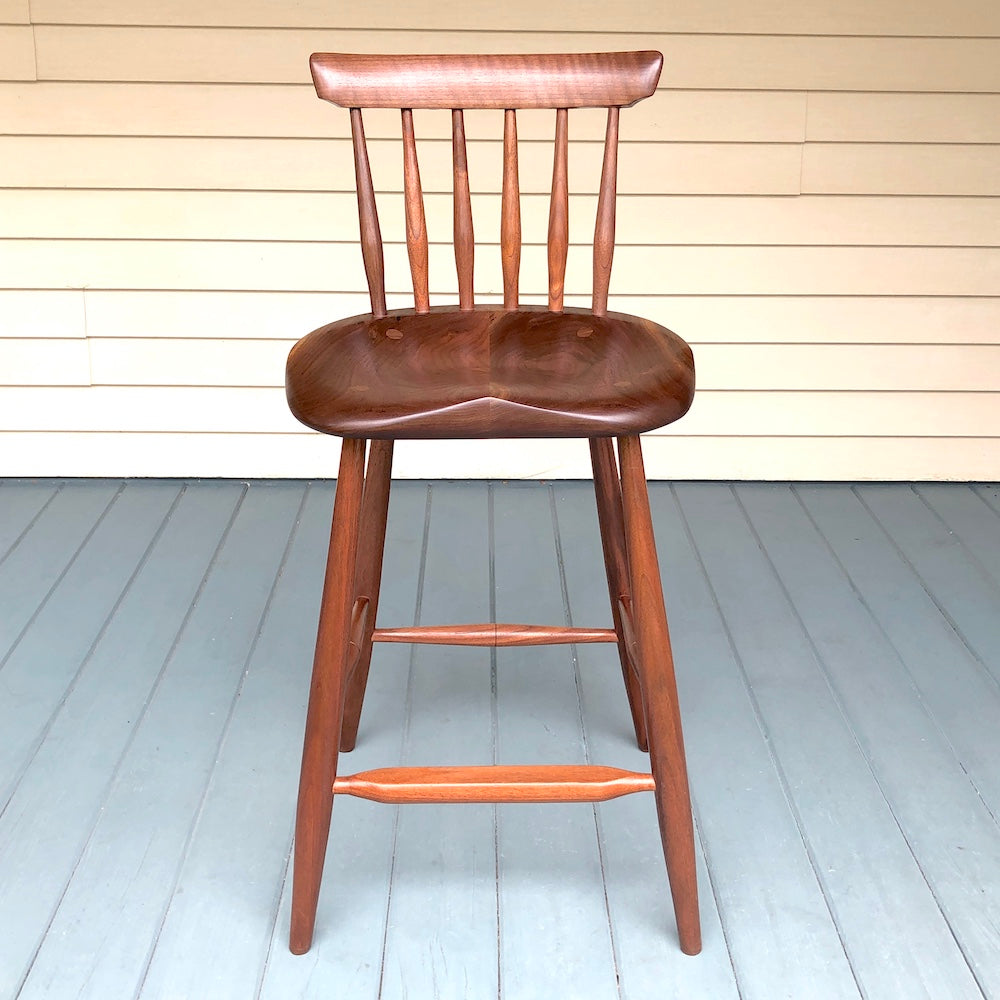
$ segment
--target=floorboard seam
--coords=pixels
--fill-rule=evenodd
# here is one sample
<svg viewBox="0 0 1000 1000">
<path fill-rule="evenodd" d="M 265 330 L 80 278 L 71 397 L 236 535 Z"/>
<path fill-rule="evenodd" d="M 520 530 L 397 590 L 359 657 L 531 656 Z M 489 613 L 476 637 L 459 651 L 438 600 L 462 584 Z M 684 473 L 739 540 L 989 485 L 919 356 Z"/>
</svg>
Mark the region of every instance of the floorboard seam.
<svg viewBox="0 0 1000 1000">
<path fill-rule="evenodd" d="M 248 486 L 244 485 L 242 491 L 191 601 L 141 709 L 137 714 L 135 722 L 101 797 L 101 801 L 90 821 L 88 835 L 73 864 L 73 868 L 51 913 L 45 929 L 18 986 L 18 995 L 27 980 L 75 875 L 80 862 L 87 852 L 108 799 L 116 787 L 123 763 L 137 735 L 153 699 L 198 603 L 224 544 L 227 539 L 248 491 Z"/>
<path fill-rule="evenodd" d="M 66 483 L 60 483 L 54 490 L 45 502 L 33 516 L 17 537 L 0 556 L 0 564 L 2 564 L 17 547 L 50 505 L 64 488 Z"/>
<path fill-rule="evenodd" d="M 843 719 L 851 738 L 856 746 L 889 813 L 950 933 L 981 993 L 985 994 L 985 990 L 962 943 L 957 935 L 936 891 L 928 877 L 867 753 L 835 684 L 825 661 L 790 594 L 734 487 L 734 495 L 752 533 L 760 548 L 792 614 L 810 649 L 830 691 L 832 699 Z M 823 893 L 827 898 L 827 890 L 812 854 L 811 846 L 807 843 L 810 860 L 816 870 Z M 850 954 L 846 947 L 839 922 L 834 915 L 835 923 L 850 962 Z M 831 915 L 836 913 L 828 899 Z M 800 819 L 796 810 L 796 823 Z M 861 985 L 855 976 L 860 991 Z"/>
<path fill-rule="evenodd" d="M 783 767 L 775 754 L 773 744 L 757 698 L 744 664 L 743 659 L 724 613 L 719 599 L 681 504 L 672 487 L 672 493 L 686 534 L 695 556 L 736 664 L 742 685 L 751 707 L 752 714 L 761 736 L 767 756 L 776 775 L 779 787 L 796 829 L 804 851 L 859 994 L 863 999 L 866 995 L 852 963 L 840 922 L 833 906 L 816 857 L 805 831 L 802 819 L 791 793 L 790 786 Z M 727 485 L 745 519 L 747 514 L 732 485 Z M 761 540 L 750 526 L 756 543 L 766 557 Z"/>
<path fill-rule="evenodd" d="M 263 630 L 268 620 L 276 592 L 284 574 L 288 558 L 297 533 L 308 492 L 307 487 L 303 492 L 289 531 L 278 565 L 249 647 L 245 656 L 242 670 L 215 748 L 212 767 L 208 774 L 188 829 L 170 888 L 147 955 L 140 973 L 139 980 L 134 993 L 134 1000 L 140 1000 L 159 942 L 160 935 L 168 917 L 191 850 L 191 846 L 200 824 L 208 795 L 215 782 L 215 769 L 221 757 L 229 735 L 234 715 L 248 675 L 249 670 Z"/>
<path fill-rule="evenodd" d="M 135 580 L 146 564 L 148 559 L 171 519 L 186 489 L 186 484 L 178 492 L 116 600 L 69 682 L 55 709 L 50 715 L 35 745 L 21 767 L 11 787 L 8 798 L 0 807 L 0 818 L 4 814 L 42 745 L 53 728 L 69 697 L 77 686 L 81 677 L 127 596 Z"/>
</svg>

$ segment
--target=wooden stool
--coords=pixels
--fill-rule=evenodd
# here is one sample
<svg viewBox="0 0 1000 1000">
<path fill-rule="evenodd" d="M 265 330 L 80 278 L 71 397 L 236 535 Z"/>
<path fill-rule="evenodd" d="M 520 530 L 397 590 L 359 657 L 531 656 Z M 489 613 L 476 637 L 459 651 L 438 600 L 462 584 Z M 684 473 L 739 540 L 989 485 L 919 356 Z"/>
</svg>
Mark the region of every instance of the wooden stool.
<svg viewBox="0 0 1000 1000">
<path fill-rule="evenodd" d="M 394 56 L 314 54 L 310 64 L 318 96 L 350 110 L 363 256 L 373 311 L 324 326 L 302 339 L 289 354 L 286 384 L 289 407 L 302 423 L 343 440 L 306 728 L 297 815 L 290 947 L 299 955 L 311 946 L 334 794 L 348 794 L 391 803 L 426 802 L 600 801 L 636 791 L 654 792 L 681 947 L 689 955 L 701 948 L 692 821 L 678 702 L 639 437 L 684 415 L 693 399 L 694 374 L 691 350 L 677 335 L 647 320 L 606 310 L 613 251 L 619 110 L 653 94 L 663 60 L 658 51 L 598 54 Z M 398 439 L 572 437 L 589 438 L 614 629 L 591 629 L 494 623 L 381 629 L 376 621 L 394 439 Z M 638 743 L 650 752 L 651 774 L 594 766 L 389 768 L 338 778 L 338 752 L 354 748 L 373 641 L 497 646 L 592 642 L 616 642 Z M 463 109 L 497 109 L 505 112 L 501 236 L 504 305 L 476 306 L 473 300 L 473 228 Z M 555 110 L 554 162 L 548 233 L 548 307 L 518 305 L 521 234 L 515 109 L 544 108 Z M 591 310 L 563 307 L 568 241 L 568 108 L 607 107 L 608 115 L 594 245 L 593 301 Z M 459 290 L 458 308 L 429 305 L 428 244 L 413 124 L 413 109 L 449 109 L 452 114 L 454 238 Z M 406 235 L 416 307 L 386 311 L 382 246 L 362 119 L 362 108 L 401 108 Z"/>
</svg>

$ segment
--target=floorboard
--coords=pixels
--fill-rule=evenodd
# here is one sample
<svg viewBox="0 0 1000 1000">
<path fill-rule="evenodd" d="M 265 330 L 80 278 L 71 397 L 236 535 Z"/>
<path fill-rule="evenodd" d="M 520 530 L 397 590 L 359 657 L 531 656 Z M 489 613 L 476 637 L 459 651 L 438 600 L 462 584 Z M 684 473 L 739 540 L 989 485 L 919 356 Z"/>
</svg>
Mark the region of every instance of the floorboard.
<svg viewBox="0 0 1000 1000">
<path fill-rule="evenodd" d="M 678 674 L 695 812 L 704 952 L 694 959 L 679 952 L 651 795 L 636 795 L 598 805 L 389 806 L 346 797 L 336 800 L 314 948 L 301 958 L 287 952 L 294 805 L 303 720 L 334 483 L 4 480 L 0 494 L 0 999 L 123 998 L 501 998 L 816 1000 L 1000 1000 L 1000 491 L 995 484 L 651 484 L 651 495 Z M 394 764 L 590 762 L 643 770 L 613 644 L 484 650 L 378 644 L 355 752 L 341 756 L 343 773 Z M 490 621 L 606 626 L 611 621 L 591 484 L 402 482 L 392 493 L 379 625 Z"/>
</svg>

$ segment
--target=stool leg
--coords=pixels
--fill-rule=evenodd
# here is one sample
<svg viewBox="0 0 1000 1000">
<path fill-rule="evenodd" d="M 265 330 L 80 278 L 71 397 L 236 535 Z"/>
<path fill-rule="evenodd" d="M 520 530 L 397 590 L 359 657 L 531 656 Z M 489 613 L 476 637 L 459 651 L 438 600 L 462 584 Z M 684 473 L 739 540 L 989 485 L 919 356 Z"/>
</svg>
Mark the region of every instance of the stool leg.
<svg viewBox="0 0 1000 1000">
<path fill-rule="evenodd" d="M 637 742 L 640 749 L 647 750 L 648 746 L 641 688 L 629 655 L 622 625 L 619 599 L 629 593 L 621 488 L 613 444 L 610 438 L 591 438 L 590 446 L 599 522 L 614 626 L 618 639 L 619 655 Z"/>
<path fill-rule="evenodd" d="M 355 598 L 368 598 L 368 617 L 357 664 L 348 682 L 340 744 L 340 750 L 346 752 L 354 749 L 366 687 L 372 652 L 372 637 L 376 622 L 386 530 L 393 448 L 393 440 L 375 440 L 371 442 L 361 510 L 361 522 L 356 577 Z"/>
<path fill-rule="evenodd" d="M 329 831 L 342 718 L 349 633 L 354 595 L 361 499 L 364 477 L 365 440 L 344 439 L 335 497 L 333 518 L 306 723 L 296 822 L 290 948 L 294 954 L 304 954 L 311 945 Z"/>
<path fill-rule="evenodd" d="M 625 530 L 631 577 L 632 605 L 639 648 L 640 671 L 645 704 L 657 810 L 681 950 L 691 956 L 701 951 L 701 941 L 692 815 L 676 684 L 640 443 L 637 435 L 619 438 Z"/>
</svg>

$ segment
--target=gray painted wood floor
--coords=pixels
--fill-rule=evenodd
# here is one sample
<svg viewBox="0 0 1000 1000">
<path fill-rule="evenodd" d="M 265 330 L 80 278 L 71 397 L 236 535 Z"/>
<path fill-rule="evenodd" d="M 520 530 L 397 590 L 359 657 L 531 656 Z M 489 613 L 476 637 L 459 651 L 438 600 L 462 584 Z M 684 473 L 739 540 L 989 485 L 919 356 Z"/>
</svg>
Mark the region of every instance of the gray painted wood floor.
<svg viewBox="0 0 1000 1000">
<path fill-rule="evenodd" d="M 189 998 L 711 998 L 1000 998 L 1000 490 L 986 486 L 653 485 L 652 494 L 677 660 L 697 824 L 705 952 L 695 959 L 678 952 L 651 796 L 636 795 L 599 806 L 384 806 L 351 799 L 337 800 L 314 949 L 301 959 L 288 954 L 289 861 L 300 738 L 333 486 L 327 483 L 5 482 L 0 498 L 0 997 Z M 602 762 L 641 770 L 613 646 L 472 650 L 378 645 L 357 751 L 341 759 L 345 772 L 395 763 Z M 602 625 L 610 621 L 590 484 L 399 483 L 393 491 L 381 623 L 497 620 Z"/>
</svg>

